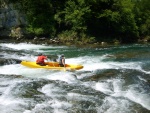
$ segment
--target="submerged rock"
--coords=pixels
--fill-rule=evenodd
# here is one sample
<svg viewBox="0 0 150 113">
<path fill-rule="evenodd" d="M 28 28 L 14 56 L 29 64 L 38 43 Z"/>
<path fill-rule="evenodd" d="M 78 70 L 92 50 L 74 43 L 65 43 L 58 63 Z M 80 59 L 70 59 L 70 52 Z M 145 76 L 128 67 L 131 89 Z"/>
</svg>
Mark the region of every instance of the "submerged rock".
<svg viewBox="0 0 150 113">
<path fill-rule="evenodd" d="M 21 75 L 9 74 L 0 74 L 0 77 L 7 78 L 25 78 Z"/>
<path fill-rule="evenodd" d="M 8 59 L 0 58 L 0 66 L 4 65 L 8 64 L 6 65 L 11 64 L 17 64 L 21 63 L 21 60 L 15 59 Z"/>
</svg>

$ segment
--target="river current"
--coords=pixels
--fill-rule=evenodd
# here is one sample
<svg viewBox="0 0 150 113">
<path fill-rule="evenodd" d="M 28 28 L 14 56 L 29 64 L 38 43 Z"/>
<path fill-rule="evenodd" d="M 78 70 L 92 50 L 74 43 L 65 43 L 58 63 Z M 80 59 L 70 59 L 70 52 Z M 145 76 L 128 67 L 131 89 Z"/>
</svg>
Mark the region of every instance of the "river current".
<svg viewBox="0 0 150 113">
<path fill-rule="evenodd" d="M 0 43 L 0 57 L 1 61 L 0 68 L 0 113 L 150 113 L 150 45 L 148 44 L 142 45 L 138 44 L 107 47 L 101 48 L 82 48 L 62 46 L 55 46 L 39 45 L 27 43 L 21 43 L 17 44 L 13 43 Z M 42 53 L 48 56 L 50 61 L 56 56 L 61 54 L 65 54 L 66 63 L 82 64 L 84 67 L 83 69 L 75 71 L 64 71 L 41 69 L 33 69 L 23 66 L 18 62 L 22 60 L 35 61 L 37 57 L 38 53 Z"/>
</svg>

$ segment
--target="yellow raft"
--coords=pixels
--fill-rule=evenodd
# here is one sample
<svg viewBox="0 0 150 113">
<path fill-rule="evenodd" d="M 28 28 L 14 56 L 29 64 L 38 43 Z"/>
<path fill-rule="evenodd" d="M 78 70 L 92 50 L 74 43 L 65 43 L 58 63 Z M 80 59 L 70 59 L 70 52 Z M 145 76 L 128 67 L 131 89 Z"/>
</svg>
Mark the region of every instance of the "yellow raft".
<svg viewBox="0 0 150 113">
<path fill-rule="evenodd" d="M 63 69 L 68 70 L 79 70 L 83 68 L 83 66 L 82 65 L 74 64 L 66 64 L 65 67 L 67 68 L 61 67 L 59 66 L 58 62 L 46 62 L 47 65 L 45 66 L 41 66 L 37 64 L 35 63 L 37 62 L 26 61 L 22 61 L 21 64 L 27 67 L 34 68 L 42 68 L 56 70 L 65 70 Z"/>
</svg>

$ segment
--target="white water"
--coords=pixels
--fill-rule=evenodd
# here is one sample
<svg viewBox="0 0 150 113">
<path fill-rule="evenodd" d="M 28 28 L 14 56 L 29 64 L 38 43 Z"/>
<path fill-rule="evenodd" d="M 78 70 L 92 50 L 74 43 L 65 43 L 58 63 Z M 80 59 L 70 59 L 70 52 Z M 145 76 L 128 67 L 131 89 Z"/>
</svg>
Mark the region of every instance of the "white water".
<svg viewBox="0 0 150 113">
<path fill-rule="evenodd" d="M 114 78 L 106 80 L 94 82 L 81 82 L 80 79 L 84 79 L 82 78 L 89 76 L 93 76 L 93 73 L 98 70 L 113 69 L 129 69 L 140 70 L 141 72 L 145 72 L 147 73 L 149 71 L 145 71 L 141 69 L 142 62 L 115 62 L 111 61 L 109 62 L 105 62 L 102 60 L 107 58 L 107 55 L 102 55 L 97 56 L 82 56 L 71 58 L 67 58 L 67 55 L 66 58 L 66 63 L 74 63 L 81 64 L 85 67 L 83 69 L 78 71 L 79 72 L 69 72 L 57 71 L 42 69 L 32 69 L 25 67 L 20 64 L 12 64 L 8 65 L 0 66 L 0 74 L 17 75 L 21 75 L 25 77 L 36 78 L 41 78 L 51 80 L 57 80 L 66 82 L 69 84 L 80 84 L 86 87 L 89 87 L 93 89 L 101 92 L 107 95 L 109 95 L 104 98 L 102 106 L 97 106 L 97 112 L 100 113 L 104 112 L 105 113 L 112 113 L 112 111 L 115 113 L 121 113 L 125 112 L 126 113 L 130 112 L 129 108 L 133 105 L 129 102 L 132 101 L 139 104 L 145 108 L 149 110 L 150 110 L 150 98 L 149 100 L 150 95 L 140 91 L 136 90 L 136 86 L 137 88 L 139 84 L 134 84 L 125 88 L 124 87 L 125 80 L 118 78 Z M 54 99 L 50 100 L 47 100 L 43 103 L 37 103 L 35 107 L 31 110 L 25 110 L 24 113 L 30 113 L 38 111 L 48 106 L 50 106 L 54 109 L 54 113 L 68 113 L 63 109 L 67 109 L 71 107 L 72 107 L 72 103 L 60 101 L 56 99 L 56 96 L 62 96 L 61 94 L 59 95 L 54 95 L 54 92 L 59 92 L 59 91 L 63 92 L 62 88 L 53 86 L 53 84 L 48 84 L 39 89 L 39 91 L 52 98 Z M 13 109 L 13 107 L 21 107 L 18 105 L 25 105 L 27 100 L 22 99 L 14 97 L 10 94 L 12 86 L 13 87 L 15 87 L 16 83 L 20 82 L 24 82 L 22 81 L 16 81 L 11 80 L 11 81 L 6 82 L 1 82 L 0 85 L 5 85 L 9 84 L 10 86 L 5 90 L 4 88 L 0 88 L 0 92 L 3 92 L 2 96 L 0 97 L 0 101 L 1 105 L 0 110 L 4 113 L 11 112 Z M 51 50 L 49 51 L 55 52 L 59 51 L 58 49 L 62 48 L 66 48 L 68 47 L 60 46 L 50 46 L 30 44 L 24 43 L 20 43 L 22 44 L 0 44 L 0 46 L 5 47 L 16 50 L 31 50 L 35 52 L 40 52 L 47 53 L 49 50 L 43 50 L 49 48 L 49 49 L 53 48 L 54 49 L 55 47 L 55 50 Z M 17 56 L 19 55 L 13 54 L 9 54 L 5 53 L 3 54 L 5 58 L 16 58 L 20 60 L 26 60 L 35 61 L 37 56 L 31 55 Z M 69 93 L 65 92 L 65 97 L 71 100 L 76 99 L 74 100 L 80 99 L 87 100 L 94 97 L 91 97 L 69 92 Z M 73 73 L 79 73 L 84 71 L 89 73 L 81 73 L 81 75 L 76 77 L 71 75 L 75 74 Z M 7 107 L 9 108 L 10 106 L 10 109 L 6 109 Z"/>
</svg>

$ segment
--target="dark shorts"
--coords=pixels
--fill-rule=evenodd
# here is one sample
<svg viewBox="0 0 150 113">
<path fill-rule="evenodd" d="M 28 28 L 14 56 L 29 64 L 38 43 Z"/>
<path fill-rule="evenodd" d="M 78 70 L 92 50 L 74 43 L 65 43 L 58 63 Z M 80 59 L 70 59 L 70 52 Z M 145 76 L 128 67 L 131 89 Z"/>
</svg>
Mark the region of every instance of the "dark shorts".
<svg viewBox="0 0 150 113">
<path fill-rule="evenodd" d="M 58 64 L 61 66 L 59 67 L 64 67 L 64 65 L 62 64 Z"/>
</svg>

